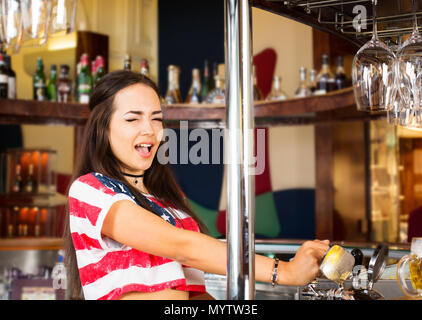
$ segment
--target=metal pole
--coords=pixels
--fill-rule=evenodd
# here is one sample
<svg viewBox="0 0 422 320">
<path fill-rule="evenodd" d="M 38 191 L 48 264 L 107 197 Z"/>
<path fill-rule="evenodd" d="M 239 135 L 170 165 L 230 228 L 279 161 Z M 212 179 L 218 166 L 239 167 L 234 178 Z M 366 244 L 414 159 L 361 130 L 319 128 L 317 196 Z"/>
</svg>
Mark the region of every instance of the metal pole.
<svg viewBox="0 0 422 320">
<path fill-rule="evenodd" d="M 227 291 L 227 300 L 254 300 L 255 287 L 254 242 L 255 199 L 254 174 L 253 166 L 254 138 L 253 88 L 252 55 L 252 38 L 251 5 L 249 0 L 225 0 L 225 40 L 226 96 L 226 119 L 227 123 L 225 143 L 227 186 Z"/>
</svg>

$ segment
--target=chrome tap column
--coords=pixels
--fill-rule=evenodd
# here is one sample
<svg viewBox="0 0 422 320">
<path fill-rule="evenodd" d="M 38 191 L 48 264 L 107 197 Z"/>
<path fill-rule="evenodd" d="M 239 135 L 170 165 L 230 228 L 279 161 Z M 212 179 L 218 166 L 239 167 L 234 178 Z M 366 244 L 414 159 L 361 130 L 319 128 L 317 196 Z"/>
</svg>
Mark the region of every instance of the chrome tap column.
<svg viewBox="0 0 422 320">
<path fill-rule="evenodd" d="M 225 134 L 225 160 L 227 179 L 227 241 L 228 247 L 227 256 L 228 260 L 227 269 L 227 300 L 249 300 L 254 299 L 255 285 L 254 262 L 254 236 L 255 202 L 254 170 L 253 163 L 254 141 L 253 85 L 252 62 L 252 38 L 251 5 L 249 0 L 225 0 L 225 39 L 226 119 L 227 123 Z"/>
</svg>

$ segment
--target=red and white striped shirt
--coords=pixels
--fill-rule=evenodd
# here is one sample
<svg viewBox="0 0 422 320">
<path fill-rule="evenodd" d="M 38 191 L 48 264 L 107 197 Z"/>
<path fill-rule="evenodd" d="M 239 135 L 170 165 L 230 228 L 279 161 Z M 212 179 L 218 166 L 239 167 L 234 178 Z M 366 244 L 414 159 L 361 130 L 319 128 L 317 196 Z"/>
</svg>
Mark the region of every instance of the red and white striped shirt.
<svg viewBox="0 0 422 320">
<path fill-rule="evenodd" d="M 185 266 L 176 261 L 146 253 L 115 241 L 101 234 L 103 222 L 112 204 L 121 200 L 127 200 L 132 201 L 140 205 L 126 187 L 117 181 L 98 173 L 90 173 L 80 177 L 72 183 L 69 193 L 70 227 L 73 243 L 75 248 L 80 277 L 85 299 L 116 299 L 128 292 L 153 292 L 169 288 L 197 293 L 205 292 L 204 272 Z M 176 213 L 178 219 L 157 199 L 150 195 L 146 195 L 155 214 L 160 216 L 168 222 L 180 228 L 199 232 L 199 228 L 194 219 L 181 211 L 173 209 Z"/>
</svg>

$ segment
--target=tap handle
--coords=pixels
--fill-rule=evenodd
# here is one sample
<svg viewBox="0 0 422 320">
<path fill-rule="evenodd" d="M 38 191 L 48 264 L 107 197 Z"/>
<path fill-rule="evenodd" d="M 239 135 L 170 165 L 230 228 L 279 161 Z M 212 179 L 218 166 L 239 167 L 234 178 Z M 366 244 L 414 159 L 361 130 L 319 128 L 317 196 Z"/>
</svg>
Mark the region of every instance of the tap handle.
<svg viewBox="0 0 422 320">
<path fill-rule="evenodd" d="M 355 258 L 355 262 L 354 266 L 358 265 L 362 265 L 363 264 L 363 260 L 364 256 L 361 250 L 357 248 L 354 248 L 351 252 L 351 253 L 354 257 Z"/>
</svg>

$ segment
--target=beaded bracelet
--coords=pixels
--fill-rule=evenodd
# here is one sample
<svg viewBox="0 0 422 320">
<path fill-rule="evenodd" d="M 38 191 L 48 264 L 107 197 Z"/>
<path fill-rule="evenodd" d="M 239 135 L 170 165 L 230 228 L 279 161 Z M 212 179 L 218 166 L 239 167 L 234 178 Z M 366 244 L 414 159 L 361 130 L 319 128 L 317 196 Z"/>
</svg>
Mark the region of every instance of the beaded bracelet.
<svg viewBox="0 0 422 320">
<path fill-rule="evenodd" d="M 280 259 L 276 258 L 274 260 L 274 267 L 271 277 L 271 279 L 272 283 L 271 281 L 272 287 L 274 287 L 276 283 L 277 285 L 278 273 L 278 268 L 279 260 Z"/>
</svg>

